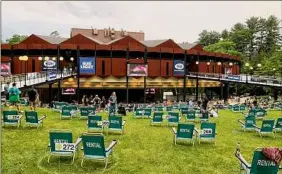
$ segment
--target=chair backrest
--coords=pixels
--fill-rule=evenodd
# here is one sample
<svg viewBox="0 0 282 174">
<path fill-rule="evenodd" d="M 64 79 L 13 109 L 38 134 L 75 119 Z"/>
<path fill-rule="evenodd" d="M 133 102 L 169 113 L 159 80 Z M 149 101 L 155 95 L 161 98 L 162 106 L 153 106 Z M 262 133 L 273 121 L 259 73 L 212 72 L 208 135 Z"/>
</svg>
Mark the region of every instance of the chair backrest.
<svg viewBox="0 0 282 174">
<path fill-rule="evenodd" d="M 239 105 L 233 105 L 233 111 L 239 111 L 240 108 Z"/>
<path fill-rule="evenodd" d="M 163 120 L 163 112 L 154 112 L 153 117 L 153 122 L 162 122 Z"/>
<path fill-rule="evenodd" d="M 53 105 L 55 109 L 61 109 L 63 105 L 66 105 L 64 103 L 60 102 L 55 102 Z"/>
<path fill-rule="evenodd" d="M 164 107 L 160 106 L 156 107 L 155 106 L 155 111 L 159 111 L 163 112 L 164 111 Z"/>
<path fill-rule="evenodd" d="M 151 109 L 149 108 L 145 108 L 144 111 L 144 115 L 147 116 L 151 116 Z"/>
<path fill-rule="evenodd" d="M 196 111 L 194 110 L 189 110 L 187 113 L 187 119 L 195 119 L 196 117 Z"/>
<path fill-rule="evenodd" d="M 253 158 L 250 171 L 251 174 L 276 174 L 278 173 L 279 165 L 272 161 L 266 158 L 262 152 L 261 149 L 256 149 L 254 152 Z"/>
<path fill-rule="evenodd" d="M 215 138 L 216 124 L 217 123 L 202 122 L 201 125 L 201 132 L 200 136 L 206 138 Z"/>
<path fill-rule="evenodd" d="M 262 121 L 261 132 L 272 132 L 273 130 L 274 125 L 275 121 L 276 120 L 264 120 Z"/>
<path fill-rule="evenodd" d="M 240 110 L 245 110 L 246 108 L 247 107 L 243 104 L 241 105 L 240 106 Z"/>
<path fill-rule="evenodd" d="M 34 111 L 25 111 L 25 114 L 26 122 L 31 123 L 38 123 L 38 113 Z"/>
<path fill-rule="evenodd" d="M 264 117 L 266 114 L 266 110 L 265 110 L 261 108 L 260 108 L 256 110 L 256 116 L 259 117 Z"/>
<path fill-rule="evenodd" d="M 190 140 L 193 136 L 193 134 L 195 126 L 194 124 L 190 124 L 180 123 L 178 124 L 177 133 L 177 137 L 180 138 L 190 138 Z"/>
<path fill-rule="evenodd" d="M 166 111 L 172 111 L 173 107 L 171 106 L 167 106 L 166 109 Z"/>
<path fill-rule="evenodd" d="M 88 108 L 87 107 L 84 107 L 80 108 L 80 115 L 83 116 L 88 116 L 89 115 Z"/>
<path fill-rule="evenodd" d="M 3 121 L 6 122 L 13 123 L 18 122 L 18 116 L 15 115 L 18 115 L 18 111 L 16 110 L 12 110 L 10 111 L 3 111 Z"/>
<path fill-rule="evenodd" d="M 88 112 L 88 116 L 91 115 L 95 115 L 96 111 L 96 107 L 87 107 Z"/>
<path fill-rule="evenodd" d="M 87 155 L 101 157 L 106 157 L 104 141 L 104 137 L 103 134 L 94 134 L 86 133 L 88 134 L 84 134 L 81 136 L 82 140 L 83 147 L 84 153 L 84 155 Z"/>
<path fill-rule="evenodd" d="M 232 109 L 233 106 L 232 105 L 228 105 L 228 109 Z"/>
<path fill-rule="evenodd" d="M 187 114 L 187 113 L 189 109 L 187 108 L 180 108 L 181 113 L 183 114 Z"/>
<path fill-rule="evenodd" d="M 254 128 L 254 126 L 256 123 L 256 121 L 255 116 L 249 116 L 245 118 L 245 127 L 248 128 Z"/>
<path fill-rule="evenodd" d="M 250 110 L 249 111 L 248 116 L 256 116 L 256 110 L 252 109 Z"/>
<path fill-rule="evenodd" d="M 142 116 L 144 113 L 144 109 L 138 108 L 137 108 L 135 112 L 135 115 L 138 116 Z"/>
<path fill-rule="evenodd" d="M 168 122 L 178 123 L 179 121 L 179 112 L 168 112 Z"/>
<path fill-rule="evenodd" d="M 88 128 L 102 128 L 102 116 L 96 116 L 98 115 L 94 116 L 88 116 Z"/>
<path fill-rule="evenodd" d="M 72 108 L 69 106 L 63 106 L 62 109 L 62 113 L 61 111 L 62 116 L 69 116 L 70 117 L 72 112 Z"/>
<path fill-rule="evenodd" d="M 121 116 L 110 116 L 109 119 L 109 128 L 120 129 L 122 129 L 122 121 L 123 121 Z"/>
<path fill-rule="evenodd" d="M 72 134 L 73 133 L 69 130 L 52 130 L 50 131 L 49 132 L 49 137 L 50 145 L 51 149 L 50 147 L 51 152 L 61 152 L 57 150 L 56 151 L 55 143 L 73 143 Z"/>
<path fill-rule="evenodd" d="M 26 100 L 24 98 L 20 98 L 20 104 L 24 105 L 27 104 Z"/>
<path fill-rule="evenodd" d="M 282 118 L 280 118 L 282 117 L 278 118 L 276 123 L 275 128 L 280 128 L 281 130 L 282 126 Z"/>
<path fill-rule="evenodd" d="M 76 105 L 71 104 L 71 105 L 68 106 L 74 111 L 77 111 L 78 110 L 78 106 Z"/>
</svg>

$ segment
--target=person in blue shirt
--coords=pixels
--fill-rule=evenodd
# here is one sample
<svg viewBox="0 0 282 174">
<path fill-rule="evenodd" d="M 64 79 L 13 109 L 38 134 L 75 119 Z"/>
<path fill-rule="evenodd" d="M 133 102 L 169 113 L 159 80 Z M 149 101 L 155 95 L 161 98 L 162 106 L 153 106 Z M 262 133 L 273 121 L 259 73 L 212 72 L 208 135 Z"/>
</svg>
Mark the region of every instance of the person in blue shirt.
<svg viewBox="0 0 282 174">
<path fill-rule="evenodd" d="M 11 89 L 10 87 L 8 91 L 9 93 L 9 103 L 10 101 L 11 105 L 15 105 L 19 111 L 19 108 L 18 103 L 20 98 L 19 96 L 21 92 L 20 91 L 16 86 L 16 83 L 13 83 Z"/>
</svg>

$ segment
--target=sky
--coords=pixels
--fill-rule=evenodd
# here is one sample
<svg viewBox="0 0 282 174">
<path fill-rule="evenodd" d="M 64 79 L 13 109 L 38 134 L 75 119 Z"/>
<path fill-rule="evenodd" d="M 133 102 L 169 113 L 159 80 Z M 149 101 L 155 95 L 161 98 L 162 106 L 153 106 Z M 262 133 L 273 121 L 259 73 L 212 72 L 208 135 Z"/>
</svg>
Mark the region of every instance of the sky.
<svg viewBox="0 0 282 174">
<path fill-rule="evenodd" d="M 274 15 L 281 19 L 281 1 L 217 1 L 180 1 L 176 2 L 170 1 L 147 1 L 143 2 L 115 1 L 110 2 L 94 1 L 39 1 L 35 2 L 21 1 L 2 1 L 2 7 L 1 11 L 2 21 L 2 40 L 5 40 L 14 34 L 27 35 L 35 34 L 42 35 L 48 35 L 53 31 L 58 31 L 61 37 L 69 37 L 71 28 L 73 27 L 80 28 L 94 28 L 101 29 L 110 27 L 116 30 L 138 31 L 142 30 L 145 34 L 145 40 L 164 39 L 172 39 L 176 42 L 193 42 L 197 41 L 199 33 L 204 29 L 209 30 L 221 31 L 224 29 L 230 29 L 236 22 L 244 22 L 252 16 L 264 17 L 265 18 Z"/>
</svg>

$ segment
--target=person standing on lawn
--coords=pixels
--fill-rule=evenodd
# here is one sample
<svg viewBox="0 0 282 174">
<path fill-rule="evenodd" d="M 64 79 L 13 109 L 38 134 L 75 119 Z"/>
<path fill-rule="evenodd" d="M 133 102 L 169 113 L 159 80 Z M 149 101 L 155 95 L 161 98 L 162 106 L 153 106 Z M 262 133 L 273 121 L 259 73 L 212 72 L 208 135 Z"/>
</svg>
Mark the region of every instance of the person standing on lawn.
<svg viewBox="0 0 282 174">
<path fill-rule="evenodd" d="M 205 93 L 203 93 L 202 105 L 201 109 L 202 107 L 201 111 L 202 110 L 203 117 L 208 117 L 208 115 L 207 111 L 208 113 L 207 109 L 208 103 L 209 101 Z"/>
<path fill-rule="evenodd" d="M 116 113 L 117 99 L 116 94 L 114 91 L 109 98 L 110 107 L 109 108 L 109 113 L 113 113 L 111 112 Z"/>
<path fill-rule="evenodd" d="M 4 92 L 6 103 L 9 99 L 9 92 L 8 91 L 10 86 L 10 82 L 6 82 L 8 83 L 4 86 Z"/>
<path fill-rule="evenodd" d="M 9 101 L 13 107 L 14 104 L 17 108 L 18 110 L 19 112 L 19 107 L 18 103 L 20 98 L 19 95 L 21 94 L 20 90 L 16 87 L 16 83 L 13 83 L 11 89 L 10 87 L 8 91 L 9 93 Z"/>
<path fill-rule="evenodd" d="M 36 90 L 35 91 L 34 86 L 32 86 L 30 90 L 28 92 L 28 96 L 30 107 L 30 109 L 35 111 L 36 106 L 36 102 L 38 99 L 38 94 Z"/>
</svg>

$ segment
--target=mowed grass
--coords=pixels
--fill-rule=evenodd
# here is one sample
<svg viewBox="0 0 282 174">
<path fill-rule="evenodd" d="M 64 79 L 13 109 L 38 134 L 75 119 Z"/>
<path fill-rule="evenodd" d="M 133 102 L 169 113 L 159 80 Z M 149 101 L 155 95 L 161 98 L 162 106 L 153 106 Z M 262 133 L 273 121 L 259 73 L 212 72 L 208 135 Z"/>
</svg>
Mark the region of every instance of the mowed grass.
<svg viewBox="0 0 282 174">
<path fill-rule="evenodd" d="M 221 110 L 217 119 L 212 118 L 211 121 L 216 123 L 217 134 L 216 139 L 216 145 L 209 143 L 200 143 L 196 142 L 194 147 L 190 144 L 174 145 L 173 140 L 173 133 L 170 127 L 164 126 L 149 126 L 149 119 L 133 119 L 131 113 L 123 118 L 126 119 L 125 134 L 121 135 L 105 134 L 106 146 L 113 140 L 118 140 L 118 144 L 114 148 L 112 160 L 107 169 L 103 172 L 104 163 L 90 161 L 86 161 L 84 168 L 80 166 L 83 152 L 80 149 L 78 155 L 73 165 L 66 165 L 70 162 L 70 158 L 61 158 L 55 157 L 51 158 L 51 164 L 47 163 L 49 135 L 48 132 L 51 129 L 69 129 L 73 132 L 74 142 L 82 133 L 87 131 L 86 126 L 86 120 L 80 120 L 76 117 L 71 120 L 60 120 L 59 114 L 46 109 L 38 109 L 39 114 L 46 113 L 48 118 L 44 120 L 44 127 L 39 129 L 33 128 L 2 128 L 2 173 L 9 174 L 30 174 L 34 173 L 38 174 L 51 173 L 79 174 L 86 173 L 176 173 L 214 173 L 212 174 L 221 173 L 239 173 L 239 165 L 234 153 L 237 141 L 241 143 L 241 151 L 247 160 L 251 161 L 253 152 L 256 147 L 268 147 L 272 146 L 281 147 L 282 143 L 282 133 L 276 133 L 276 138 L 268 137 L 260 138 L 258 134 L 254 132 L 246 132 L 242 131 L 236 119 L 243 119 L 242 113 L 232 113 L 231 111 Z M 282 115 L 282 111 L 269 111 L 267 117 L 275 120 Z M 196 123 L 198 129 L 201 123 Z M 102 114 L 106 119 L 106 113 Z M 258 121 L 258 125 L 261 125 L 261 121 Z M 22 123 L 25 123 L 23 118 Z"/>
</svg>

